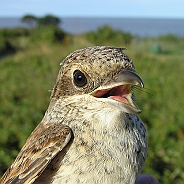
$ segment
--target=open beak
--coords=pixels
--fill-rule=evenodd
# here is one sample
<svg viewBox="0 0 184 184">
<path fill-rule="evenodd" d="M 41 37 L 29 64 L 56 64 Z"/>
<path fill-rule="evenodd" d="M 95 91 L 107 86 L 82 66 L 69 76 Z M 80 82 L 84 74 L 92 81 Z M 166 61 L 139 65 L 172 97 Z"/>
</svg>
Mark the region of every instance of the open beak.
<svg viewBox="0 0 184 184">
<path fill-rule="evenodd" d="M 120 109 L 125 112 L 133 114 L 137 114 L 141 112 L 141 111 L 137 106 L 135 103 L 135 102 L 132 97 L 132 91 L 131 93 L 132 86 L 137 85 L 141 85 L 139 86 L 144 87 L 144 85 L 140 77 L 135 73 L 129 70 L 125 70 L 118 74 L 118 75 L 115 82 L 114 82 L 109 85 L 102 86 L 98 88 L 91 93 L 91 95 L 99 99 L 100 100 L 105 101 L 110 104 Z"/>
</svg>

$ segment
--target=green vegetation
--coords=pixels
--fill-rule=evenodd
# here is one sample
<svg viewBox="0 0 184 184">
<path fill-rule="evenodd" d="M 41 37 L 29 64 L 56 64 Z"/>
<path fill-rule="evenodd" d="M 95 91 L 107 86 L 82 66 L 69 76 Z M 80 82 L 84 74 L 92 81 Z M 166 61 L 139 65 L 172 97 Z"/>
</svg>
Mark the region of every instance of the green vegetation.
<svg viewBox="0 0 184 184">
<path fill-rule="evenodd" d="M 107 26 L 99 27 L 96 32 L 91 31 L 87 33 L 86 34 L 86 38 L 91 42 L 96 45 L 109 44 L 115 43 L 119 45 L 125 44 L 129 44 L 132 40 L 132 35 L 129 33 L 125 33 L 119 30 L 115 30 L 110 27 L 106 25 Z"/>
<path fill-rule="evenodd" d="M 46 16 L 39 18 L 38 19 L 38 25 L 40 26 L 41 25 L 45 25 L 43 26 L 48 25 L 58 26 L 60 22 L 60 19 L 51 15 L 46 15 Z"/>
<path fill-rule="evenodd" d="M 11 164 L 31 132 L 41 120 L 48 105 L 49 101 L 50 91 L 53 87 L 60 67 L 59 63 L 70 53 L 77 49 L 98 44 L 99 45 L 111 45 L 126 48 L 125 53 L 129 55 L 134 62 L 138 73 L 142 78 L 145 84 L 145 89 L 134 88 L 134 92 L 137 97 L 137 102 L 139 106 L 143 111 L 140 115 L 142 119 L 145 123 L 149 132 L 149 148 L 148 157 L 143 172 L 152 174 L 158 178 L 160 182 L 165 184 L 174 183 L 181 184 L 184 180 L 184 140 L 184 101 L 182 89 L 184 89 L 184 38 L 179 38 L 172 35 L 168 35 L 157 38 L 141 38 L 135 37 L 128 33 L 124 33 L 118 30 L 114 30 L 107 26 L 99 28 L 97 31 L 75 36 L 70 35 L 64 32 L 55 26 L 48 25 L 30 29 L 14 29 L 10 30 L 4 29 L 0 30 L 0 69 L 1 67 L 0 80 L 1 85 L 0 92 L 0 173 L 1 176 L 10 164 Z M 151 51 L 154 45 L 160 46 L 158 52 Z"/>
<path fill-rule="evenodd" d="M 37 18 L 35 16 L 31 15 L 26 15 L 22 17 L 21 21 L 24 23 L 28 24 L 30 28 L 34 27 L 35 26 L 37 22 Z"/>
<path fill-rule="evenodd" d="M 33 15 L 28 14 L 28 15 L 23 16 L 21 20 L 24 23 L 28 24 L 30 28 L 32 28 L 36 26 L 49 26 L 47 25 L 58 26 L 60 24 L 61 20 L 59 18 L 49 14 L 50 15 L 47 15 L 43 17 L 36 17 Z"/>
</svg>

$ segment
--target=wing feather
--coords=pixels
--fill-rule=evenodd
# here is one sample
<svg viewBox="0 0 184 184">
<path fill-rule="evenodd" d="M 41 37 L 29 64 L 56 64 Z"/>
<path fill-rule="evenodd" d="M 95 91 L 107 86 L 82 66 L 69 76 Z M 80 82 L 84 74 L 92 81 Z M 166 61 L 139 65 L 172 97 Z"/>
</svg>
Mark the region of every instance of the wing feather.
<svg viewBox="0 0 184 184">
<path fill-rule="evenodd" d="M 52 123 L 46 124 L 40 123 L 35 129 L 27 140 L 14 162 L 1 178 L 0 183 L 4 184 L 23 183 L 33 183 L 42 173 L 47 166 L 51 161 L 68 143 L 71 139 L 72 135 L 72 133 L 71 129 L 67 126 L 60 123 Z"/>
</svg>

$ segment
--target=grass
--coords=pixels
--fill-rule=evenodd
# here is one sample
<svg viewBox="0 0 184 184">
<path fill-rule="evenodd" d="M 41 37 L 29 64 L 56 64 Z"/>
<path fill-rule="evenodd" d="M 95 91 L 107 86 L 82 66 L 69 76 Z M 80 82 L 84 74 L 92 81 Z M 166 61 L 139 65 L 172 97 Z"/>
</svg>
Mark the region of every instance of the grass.
<svg viewBox="0 0 184 184">
<path fill-rule="evenodd" d="M 184 86 L 184 64 L 183 60 L 184 56 L 184 38 L 171 37 L 149 38 L 139 38 L 133 37 L 129 43 L 116 43 L 115 39 L 105 41 L 109 38 L 104 38 L 101 45 L 111 45 L 121 47 L 126 47 L 125 53 L 133 60 L 138 73 L 145 83 L 145 89 L 135 89 L 134 91 L 137 97 L 137 102 L 140 108 L 143 110 L 140 116 L 145 123 L 149 132 L 149 148 L 148 157 L 143 172 L 149 173 L 155 175 L 161 183 L 167 184 L 172 183 L 183 183 L 184 179 L 183 169 L 184 171 L 184 122 L 184 104 L 183 92 Z M 34 41 L 28 36 L 23 35 L 15 38 L 6 38 L 15 48 L 17 44 L 16 52 L 9 55 L 2 55 L 0 62 L 0 84 L 1 82 L 0 94 L 0 176 L 12 162 L 18 153 L 25 141 L 32 131 L 41 120 L 48 106 L 50 94 L 49 90 L 51 90 L 55 82 L 60 67 L 59 63 L 70 53 L 77 49 L 94 45 L 95 43 L 85 35 L 72 36 L 68 35 L 59 43 L 42 40 Z M 154 44 L 160 45 L 161 50 L 155 54 L 151 51 Z M 118 33 L 118 39 L 121 34 Z"/>
</svg>

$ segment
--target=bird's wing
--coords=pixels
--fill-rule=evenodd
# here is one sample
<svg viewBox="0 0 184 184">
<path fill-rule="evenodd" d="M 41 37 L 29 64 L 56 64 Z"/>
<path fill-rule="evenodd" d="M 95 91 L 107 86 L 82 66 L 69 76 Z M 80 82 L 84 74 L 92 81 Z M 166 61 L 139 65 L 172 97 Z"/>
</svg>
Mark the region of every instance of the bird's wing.
<svg viewBox="0 0 184 184">
<path fill-rule="evenodd" d="M 11 166 L 6 172 L 3 176 L 0 181 L 0 183 L 6 184 L 11 183 L 32 183 L 40 176 L 47 166 L 56 155 L 68 144 L 71 139 L 72 135 L 72 131 L 68 126 L 60 124 L 61 123 L 50 123 L 48 124 L 39 124 L 27 140 L 25 144 L 12 165 Z"/>
</svg>

